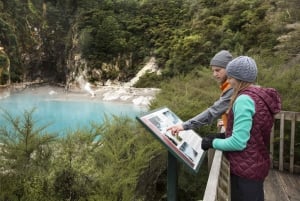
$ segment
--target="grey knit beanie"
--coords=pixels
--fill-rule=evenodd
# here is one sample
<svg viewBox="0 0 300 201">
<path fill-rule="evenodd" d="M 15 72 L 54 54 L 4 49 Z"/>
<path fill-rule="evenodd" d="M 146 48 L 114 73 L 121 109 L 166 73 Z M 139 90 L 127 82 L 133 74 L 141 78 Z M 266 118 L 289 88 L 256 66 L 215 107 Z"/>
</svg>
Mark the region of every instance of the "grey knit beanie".
<svg viewBox="0 0 300 201">
<path fill-rule="evenodd" d="M 229 62 L 226 68 L 227 74 L 230 77 L 232 77 L 239 80 L 252 83 L 255 82 L 257 75 L 257 66 L 255 60 L 250 57 L 246 56 L 240 56 L 230 61 L 232 62 Z"/>
<path fill-rule="evenodd" d="M 225 50 L 222 50 L 216 54 L 215 55 L 211 60 L 210 62 L 210 66 L 216 66 L 224 68 L 226 68 L 227 65 L 232 59 L 233 58 L 229 51 Z"/>
</svg>

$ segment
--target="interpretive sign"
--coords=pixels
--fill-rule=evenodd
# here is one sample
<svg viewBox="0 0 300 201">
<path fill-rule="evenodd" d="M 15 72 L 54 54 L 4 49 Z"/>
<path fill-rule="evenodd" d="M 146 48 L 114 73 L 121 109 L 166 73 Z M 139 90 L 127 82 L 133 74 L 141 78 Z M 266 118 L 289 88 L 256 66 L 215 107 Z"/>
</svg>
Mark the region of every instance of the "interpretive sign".
<svg viewBox="0 0 300 201">
<path fill-rule="evenodd" d="M 166 130 L 170 127 L 174 125 L 183 123 L 183 121 L 174 113 L 169 109 L 167 107 L 163 107 L 149 112 L 147 114 L 137 117 L 137 118 L 167 149 L 178 159 L 186 164 L 190 168 L 197 173 L 202 162 L 204 158 L 204 152 L 201 148 L 202 137 L 198 135 L 195 131 L 191 130 L 187 130 L 181 131 L 176 135 L 172 135 L 171 131 Z"/>
</svg>

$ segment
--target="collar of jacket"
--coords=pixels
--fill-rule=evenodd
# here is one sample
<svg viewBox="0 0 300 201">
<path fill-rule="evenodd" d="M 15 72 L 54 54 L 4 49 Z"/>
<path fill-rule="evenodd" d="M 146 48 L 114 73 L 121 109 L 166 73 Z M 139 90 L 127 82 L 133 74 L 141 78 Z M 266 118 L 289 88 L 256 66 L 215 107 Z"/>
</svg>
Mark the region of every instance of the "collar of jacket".
<svg viewBox="0 0 300 201">
<path fill-rule="evenodd" d="M 231 86 L 228 81 L 227 79 L 221 86 L 220 84 L 220 88 L 223 93 L 227 91 L 227 90 L 231 88 Z"/>
</svg>

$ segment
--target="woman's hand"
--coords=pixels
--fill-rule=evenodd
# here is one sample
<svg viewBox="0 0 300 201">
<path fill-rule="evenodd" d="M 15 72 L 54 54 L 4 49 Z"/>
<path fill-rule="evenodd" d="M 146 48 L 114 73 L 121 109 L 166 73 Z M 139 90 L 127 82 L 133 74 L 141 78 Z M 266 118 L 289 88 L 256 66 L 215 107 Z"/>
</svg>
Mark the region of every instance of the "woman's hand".
<svg viewBox="0 0 300 201">
<path fill-rule="evenodd" d="M 220 129 L 223 125 L 224 127 L 224 123 L 223 120 L 219 119 L 218 118 L 217 125 L 217 127 Z"/>
</svg>

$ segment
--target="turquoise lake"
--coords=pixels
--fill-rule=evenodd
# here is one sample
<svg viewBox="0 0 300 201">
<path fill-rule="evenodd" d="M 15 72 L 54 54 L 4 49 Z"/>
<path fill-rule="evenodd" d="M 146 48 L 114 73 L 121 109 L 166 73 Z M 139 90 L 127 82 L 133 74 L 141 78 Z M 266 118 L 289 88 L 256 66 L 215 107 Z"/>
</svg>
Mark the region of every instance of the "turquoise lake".
<svg viewBox="0 0 300 201">
<path fill-rule="evenodd" d="M 62 136 L 65 131 L 70 129 L 73 130 L 77 128 L 89 126 L 91 122 L 102 123 L 105 116 L 111 117 L 113 115 L 122 116 L 126 116 L 134 118 L 141 113 L 146 111 L 146 108 L 134 105 L 135 104 L 129 104 L 114 102 L 104 102 L 97 99 L 87 98 L 79 98 L 83 96 L 68 98 L 62 96 L 50 95 L 49 92 L 45 93 L 31 93 L 28 92 L 24 93 L 16 93 L 4 98 L 0 99 L 0 125 L 7 124 L 3 117 L 3 109 L 7 111 L 14 116 L 19 116 L 22 118 L 25 110 L 29 111 L 34 108 L 35 108 L 33 115 L 34 120 L 37 121 L 37 125 L 44 125 L 48 123 L 52 123 L 45 129 L 50 132 L 55 132 Z"/>
</svg>

